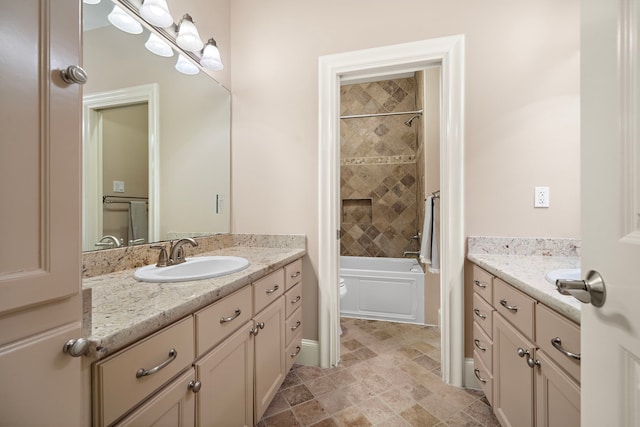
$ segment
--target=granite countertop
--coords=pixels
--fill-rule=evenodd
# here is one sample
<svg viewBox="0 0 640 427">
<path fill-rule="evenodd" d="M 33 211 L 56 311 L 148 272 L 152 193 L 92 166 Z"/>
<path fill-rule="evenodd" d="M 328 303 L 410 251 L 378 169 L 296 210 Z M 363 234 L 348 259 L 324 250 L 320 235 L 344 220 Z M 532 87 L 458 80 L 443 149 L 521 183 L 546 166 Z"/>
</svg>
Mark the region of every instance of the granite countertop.
<svg viewBox="0 0 640 427">
<path fill-rule="evenodd" d="M 558 269 L 580 268 L 580 256 L 549 256 L 475 253 L 468 253 L 467 258 L 490 273 L 499 278 L 577 323 L 580 323 L 581 302 L 570 296 L 564 296 L 557 292 L 555 285 L 548 282 L 545 278 L 547 272 Z"/>
<path fill-rule="evenodd" d="M 203 280 L 174 283 L 150 283 L 137 281 L 133 276 L 134 268 L 83 279 L 83 288 L 90 288 L 92 296 L 91 312 L 90 347 L 87 356 L 97 359 L 103 358 L 128 345 L 228 295 L 267 274 L 305 255 L 305 249 L 287 248 L 233 246 L 197 255 L 225 255 L 246 257 L 250 263 L 248 268 L 240 272 L 221 277 Z"/>
</svg>

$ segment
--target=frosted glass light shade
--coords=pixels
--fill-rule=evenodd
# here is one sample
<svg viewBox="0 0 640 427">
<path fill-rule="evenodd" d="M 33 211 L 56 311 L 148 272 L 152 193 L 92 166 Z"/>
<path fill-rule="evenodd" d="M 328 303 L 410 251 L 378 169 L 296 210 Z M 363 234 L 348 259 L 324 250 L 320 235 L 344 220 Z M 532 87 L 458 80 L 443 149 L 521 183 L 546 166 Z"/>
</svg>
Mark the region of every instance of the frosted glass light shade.
<svg viewBox="0 0 640 427">
<path fill-rule="evenodd" d="M 204 45 L 195 26 L 191 17 L 186 13 L 180 22 L 178 33 L 176 40 L 178 46 L 188 51 L 195 52 L 200 51 Z"/>
<path fill-rule="evenodd" d="M 142 33 L 143 29 L 141 24 L 119 7 L 120 6 L 115 5 L 111 13 L 107 17 L 110 23 L 119 29 L 125 32 L 132 34 L 138 34 Z"/>
<path fill-rule="evenodd" d="M 215 40 L 211 39 L 207 43 L 204 48 L 203 54 L 200 60 L 200 64 L 204 67 L 211 70 L 216 71 L 221 71 L 224 67 L 222 63 L 220 53 L 216 45 Z"/>
<path fill-rule="evenodd" d="M 165 57 L 173 57 L 174 52 L 170 45 L 164 41 L 154 33 L 151 33 L 146 43 L 145 42 L 145 47 L 151 52 L 157 55 Z"/>
<path fill-rule="evenodd" d="M 83 3 L 87 4 L 96 5 L 94 4 L 99 4 L 101 0 L 83 0 Z"/>
<path fill-rule="evenodd" d="M 144 0 L 142 5 L 140 8 L 140 13 L 143 18 L 152 25 L 159 27 L 170 27 L 173 23 L 173 19 L 169 11 L 165 0 Z"/>
<path fill-rule="evenodd" d="M 175 66 L 176 70 L 184 74 L 191 75 L 195 75 L 199 73 L 199 68 L 185 57 L 180 54 L 178 58 L 177 62 Z"/>
</svg>

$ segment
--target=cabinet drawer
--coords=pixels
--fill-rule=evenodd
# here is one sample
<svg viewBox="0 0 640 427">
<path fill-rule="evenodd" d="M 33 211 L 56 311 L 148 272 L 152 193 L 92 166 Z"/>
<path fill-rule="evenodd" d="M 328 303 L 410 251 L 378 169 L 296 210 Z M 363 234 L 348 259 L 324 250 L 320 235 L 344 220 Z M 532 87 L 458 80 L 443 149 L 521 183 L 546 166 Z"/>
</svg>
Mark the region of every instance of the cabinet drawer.
<svg viewBox="0 0 640 427">
<path fill-rule="evenodd" d="M 280 296 L 284 294 L 284 269 L 280 269 L 260 279 L 253 283 L 253 290 L 254 314 L 256 314 Z"/>
<path fill-rule="evenodd" d="M 530 297 L 497 278 L 494 278 L 494 299 L 493 304 L 496 310 L 506 319 L 528 338 L 533 340 L 534 334 L 534 313 L 535 301 Z"/>
<path fill-rule="evenodd" d="M 474 363 L 474 374 L 479 382 L 484 393 L 490 405 L 493 405 L 493 377 L 489 369 L 486 367 L 478 353 L 479 352 L 474 351 L 473 357 Z"/>
<path fill-rule="evenodd" d="M 493 307 L 477 294 L 474 293 L 473 298 L 473 317 L 474 321 L 478 324 L 487 335 L 490 339 L 492 337 Z"/>
<path fill-rule="evenodd" d="M 99 426 L 106 426 L 112 423 L 191 364 L 194 359 L 194 336 L 193 317 L 191 316 L 170 326 L 94 365 L 94 412 L 95 424 Z M 138 377 L 138 372 L 143 369 L 150 371 L 156 367 L 160 369 L 150 374 Z"/>
<path fill-rule="evenodd" d="M 237 330 L 242 325 L 252 317 L 252 295 L 251 286 L 247 286 L 242 289 L 226 297 L 203 309 L 195 314 L 196 346 L 196 355 L 200 356 Z"/>
<path fill-rule="evenodd" d="M 290 317 L 286 320 L 285 335 L 285 341 L 286 345 L 290 344 L 293 337 L 302 331 L 302 311 L 303 310 L 299 309 Z"/>
<path fill-rule="evenodd" d="M 473 331 L 474 352 L 476 352 L 480 357 L 489 373 L 493 374 L 492 364 L 493 360 L 493 342 L 489 337 L 482 329 L 477 322 L 474 322 Z"/>
<path fill-rule="evenodd" d="M 536 341 L 539 347 L 575 380 L 580 383 L 580 360 L 564 353 L 568 352 L 579 355 L 581 346 L 580 337 L 580 330 L 579 326 L 543 305 L 538 303 L 536 306 Z M 553 343 L 555 340 L 555 347 Z"/>
<path fill-rule="evenodd" d="M 302 259 L 299 259 L 291 263 L 284 267 L 285 273 L 285 290 L 288 290 L 297 284 L 301 283 L 302 277 Z"/>
<path fill-rule="evenodd" d="M 285 354 L 285 360 L 286 368 L 285 373 L 289 371 L 297 359 L 302 347 L 302 332 L 296 334 L 289 345 L 286 347 Z"/>
<path fill-rule="evenodd" d="M 300 307 L 302 306 L 302 285 L 298 284 L 291 289 L 286 292 L 286 310 L 285 308 L 287 318 L 293 313 Z"/>
<path fill-rule="evenodd" d="M 492 303 L 493 299 L 493 276 L 479 267 L 475 265 L 473 267 L 473 288 L 474 292 L 478 294 L 484 298 L 487 302 Z"/>
</svg>

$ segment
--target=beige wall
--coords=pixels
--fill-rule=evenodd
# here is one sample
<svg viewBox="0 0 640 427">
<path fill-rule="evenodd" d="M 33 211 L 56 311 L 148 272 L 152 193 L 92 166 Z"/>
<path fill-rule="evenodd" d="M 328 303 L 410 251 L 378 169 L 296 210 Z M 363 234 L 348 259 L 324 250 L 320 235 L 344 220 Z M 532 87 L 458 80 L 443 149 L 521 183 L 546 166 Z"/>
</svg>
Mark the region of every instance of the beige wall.
<svg viewBox="0 0 640 427">
<path fill-rule="evenodd" d="M 465 72 L 465 227 L 467 235 L 490 235 L 579 237 L 579 9 L 577 0 L 542 0 L 534 2 L 503 0 L 480 2 L 469 0 L 400 0 L 389 2 L 364 0 L 303 2 L 292 0 L 234 0 L 231 5 L 231 52 L 233 89 L 232 228 L 235 232 L 306 233 L 309 255 L 305 259 L 305 338 L 317 339 L 318 185 L 318 56 L 456 34 L 466 35 Z M 533 190 L 536 185 L 551 186 L 551 209 L 533 209 Z"/>
</svg>

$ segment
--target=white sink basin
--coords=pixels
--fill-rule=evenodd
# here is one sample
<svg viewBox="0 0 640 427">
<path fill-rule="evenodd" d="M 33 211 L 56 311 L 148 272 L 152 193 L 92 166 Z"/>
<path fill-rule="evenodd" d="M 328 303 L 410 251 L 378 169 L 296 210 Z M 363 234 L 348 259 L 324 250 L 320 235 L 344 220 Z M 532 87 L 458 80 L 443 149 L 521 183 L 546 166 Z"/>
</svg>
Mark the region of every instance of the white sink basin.
<svg viewBox="0 0 640 427">
<path fill-rule="evenodd" d="M 157 267 L 154 265 L 150 265 L 137 269 L 134 274 L 134 278 L 140 281 L 151 282 L 176 282 L 191 281 L 207 279 L 226 275 L 241 271 L 249 266 L 249 262 L 246 258 L 231 256 L 205 256 L 199 257 L 187 258 L 185 263 L 164 267 Z"/>
<path fill-rule="evenodd" d="M 581 268 L 574 268 L 572 269 L 562 269 L 554 270 L 549 272 L 545 275 L 545 279 L 551 283 L 555 285 L 557 279 L 561 279 L 566 280 L 582 280 L 581 273 Z"/>
</svg>

